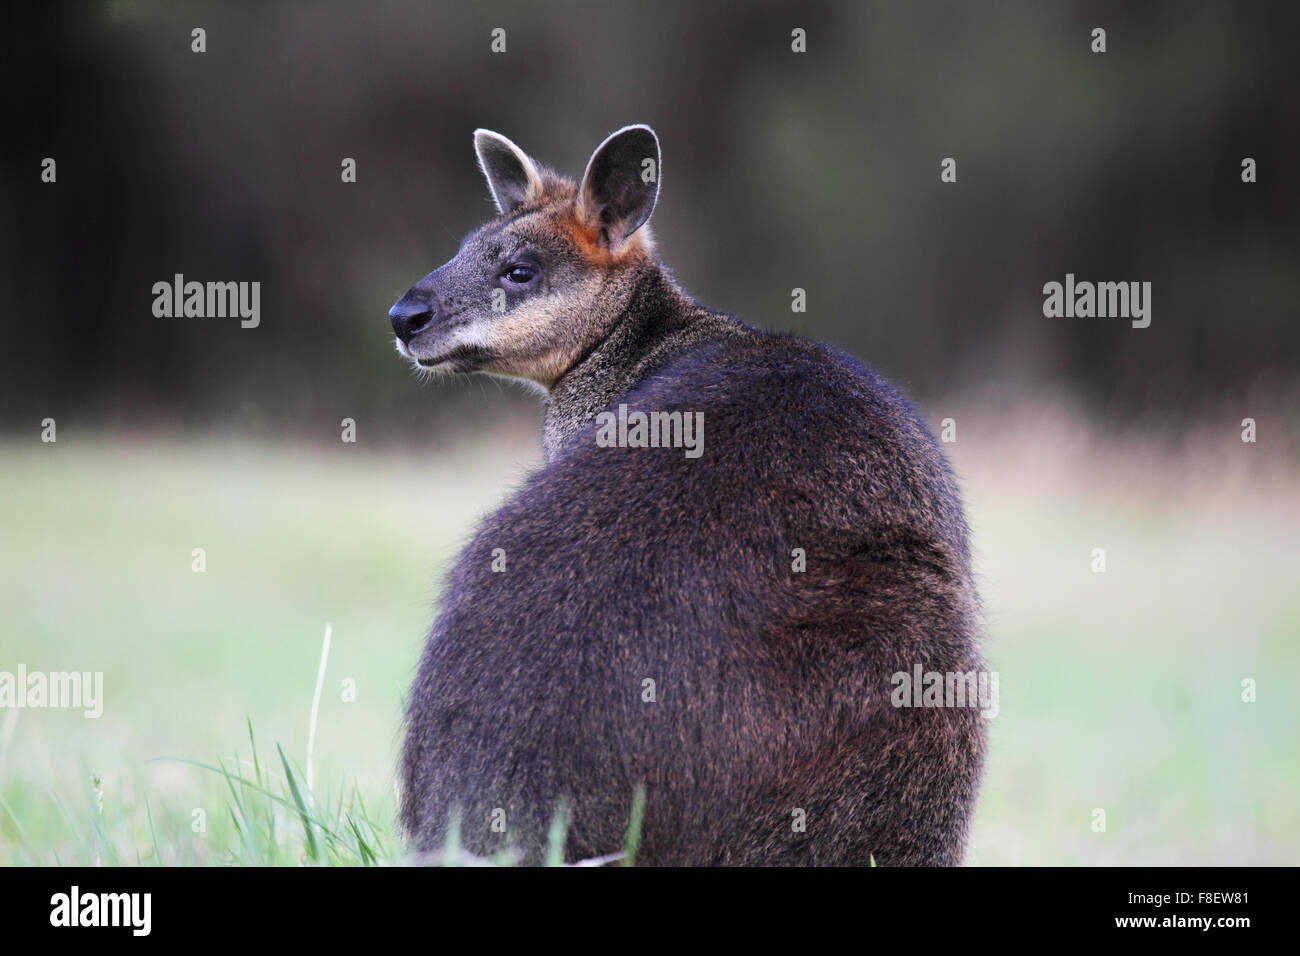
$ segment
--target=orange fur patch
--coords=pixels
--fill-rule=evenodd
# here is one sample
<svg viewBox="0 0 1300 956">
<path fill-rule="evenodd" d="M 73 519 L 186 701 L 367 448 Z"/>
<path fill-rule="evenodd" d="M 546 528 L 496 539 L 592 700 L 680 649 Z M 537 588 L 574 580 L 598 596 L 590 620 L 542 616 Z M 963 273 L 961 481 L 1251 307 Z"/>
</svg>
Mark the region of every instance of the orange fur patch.
<svg viewBox="0 0 1300 956">
<path fill-rule="evenodd" d="M 621 244 L 616 252 L 601 244 L 599 225 L 590 225 L 589 216 L 583 211 L 578 184 L 544 167 L 539 167 L 540 180 L 535 186 L 528 202 L 521 212 L 539 214 L 538 226 L 562 239 L 567 239 L 582 258 L 594 268 L 606 269 L 635 257 L 651 256 L 652 244 L 647 237 L 648 229 L 639 230 Z"/>
<path fill-rule="evenodd" d="M 599 241 L 599 227 L 593 228 L 584 222 L 579 209 L 575 207 L 561 220 L 560 224 L 580 255 L 595 267 L 606 268 L 635 256 L 648 254 L 648 248 L 643 236 L 639 231 L 623 242 L 616 253 Z"/>
</svg>

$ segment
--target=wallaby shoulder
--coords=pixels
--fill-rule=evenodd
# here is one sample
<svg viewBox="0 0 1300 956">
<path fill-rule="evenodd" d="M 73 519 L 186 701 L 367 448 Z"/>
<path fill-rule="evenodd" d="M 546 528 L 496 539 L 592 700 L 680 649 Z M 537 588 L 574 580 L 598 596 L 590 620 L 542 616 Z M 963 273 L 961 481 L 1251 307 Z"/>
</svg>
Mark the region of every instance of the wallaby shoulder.
<svg viewBox="0 0 1300 956">
<path fill-rule="evenodd" d="M 718 322 L 708 334 L 698 332 L 666 362 L 608 403 L 604 410 L 678 411 L 703 415 L 704 449 L 700 459 L 687 459 L 676 449 L 611 449 L 598 446 L 594 422 L 570 437 L 556 462 L 558 479 L 583 468 L 612 482 L 625 506 L 658 507 L 658 496 L 709 503 L 747 495 L 774 520 L 804 521 L 804 530 L 820 529 L 850 538 L 878 533 L 882 528 L 909 529 L 936 537 L 964 570 L 969 557 L 959 495 L 949 465 L 916 408 L 884 379 L 858 360 L 825 344 L 762 330 L 718 313 Z"/>
</svg>

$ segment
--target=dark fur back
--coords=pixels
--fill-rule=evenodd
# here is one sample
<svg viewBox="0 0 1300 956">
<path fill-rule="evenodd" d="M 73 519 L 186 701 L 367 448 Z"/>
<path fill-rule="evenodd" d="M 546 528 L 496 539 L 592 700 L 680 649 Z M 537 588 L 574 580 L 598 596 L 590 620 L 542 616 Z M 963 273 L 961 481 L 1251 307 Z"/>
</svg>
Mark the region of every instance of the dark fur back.
<svg viewBox="0 0 1300 956">
<path fill-rule="evenodd" d="M 405 750 L 402 820 L 418 849 L 440 849 L 452 809 L 459 806 L 462 845 L 483 854 L 507 845 L 489 826 L 494 809 L 504 809 L 510 838 L 538 863 L 558 799 L 570 801 L 569 860 L 621 850 L 635 787 L 645 784 L 647 797 L 639 862 L 650 864 L 867 864 L 956 864 L 962 857 L 984 752 L 984 722 L 973 708 L 894 708 L 890 676 L 916 666 L 944 672 L 979 670 L 977 606 L 959 495 L 939 447 L 910 405 L 866 367 L 829 347 L 758 331 L 715 313 L 699 313 L 691 327 L 618 401 L 648 411 L 704 412 L 704 456 L 689 460 L 680 448 L 599 448 L 593 424 L 564 437 L 543 467 L 482 527 L 454 569 L 412 693 Z M 794 548 L 807 551 L 807 572 L 791 571 Z M 492 572 L 493 550 L 505 550 L 507 572 Z M 642 702 L 646 678 L 654 680 L 657 702 Z M 806 812 L 806 832 L 791 826 L 798 809 Z"/>
</svg>

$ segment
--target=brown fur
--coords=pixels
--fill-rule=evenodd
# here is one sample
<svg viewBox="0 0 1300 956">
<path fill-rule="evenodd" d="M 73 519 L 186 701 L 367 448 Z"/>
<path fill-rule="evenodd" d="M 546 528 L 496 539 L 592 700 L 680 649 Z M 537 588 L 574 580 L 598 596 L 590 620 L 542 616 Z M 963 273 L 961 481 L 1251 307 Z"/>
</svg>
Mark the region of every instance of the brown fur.
<svg viewBox="0 0 1300 956">
<path fill-rule="evenodd" d="M 656 259 L 644 226 L 659 190 L 638 177 L 642 157 L 658 158 L 658 142 L 645 127 L 629 127 L 602 143 L 579 186 L 539 166 L 502 137 L 481 131 L 475 144 L 502 216 L 467 237 L 457 257 L 415 285 L 390 313 L 404 353 L 450 371 L 488 371 L 531 378 L 549 389 L 543 440 L 547 461 L 479 530 L 453 570 L 410 697 L 403 761 L 402 823 L 417 850 L 438 852 L 458 814 L 460 845 L 481 855 L 514 846 L 527 862 L 541 862 L 557 802 L 571 808 L 564 857 L 577 860 L 620 850 L 635 789 L 647 791 L 639 862 L 654 864 L 952 865 L 961 862 L 983 763 L 986 726 L 973 709 L 891 707 L 891 675 L 916 667 L 943 672 L 979 671 L 979 619 L 960 495 L 940 449 L 914 408 L 869 368 L 830 347 L 765 332 L 693 301 Z M 708 424 L 707 450 L 695 461 L 673 448 L 610 448 L 597 443 L 593 416 L 622 406 L 699 413 Z M 806 549 L 807 569 L 792 570 L 792 549 Z M 641 696 L 646 678 L 659 687 L 652 704 Z M 505 574 L 492 569 L 498 551 L 508 558 Z"/>
</svg>

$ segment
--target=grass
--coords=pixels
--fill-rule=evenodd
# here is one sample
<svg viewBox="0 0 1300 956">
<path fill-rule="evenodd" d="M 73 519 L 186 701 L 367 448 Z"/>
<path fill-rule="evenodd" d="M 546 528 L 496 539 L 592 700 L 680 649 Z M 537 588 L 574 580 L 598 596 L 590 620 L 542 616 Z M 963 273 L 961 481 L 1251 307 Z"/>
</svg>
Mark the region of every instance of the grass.
<svg viewBox="0 0 1300 956">
<path fill-rule="evenodd" d="M 424 455 L 383 453 L 357 445 L 315 450 L 219 441 L 108 441 L 61 431 L 57 445 L 11 440 L 1 445 L 0 670 L 103 671 L 104 716 L 54 709 L 0 710 L 0 865 L 389 864 L 406 859 L 394 829 L 396 757 L 403 700 L 431 617 L 437 582 L 479 514 L 493 507 L 536 458 L 531 439 L 512 436 Z M 1300 667 L 1300 560 L 1296 487 L 1244 478 L 1224 485 L 1183 480 L 1125 487 L 1083 451 L 1052 474 L 1041 474 L 965 434 L 954 455 L 966 484 L 989 623 L 988 660 L 1001 676 L 1001 714 L 991 722 L 990 761 L 967 862 L 974 864 L 1295 863 L 1300 857 L 1300 707 L 1293 680 Z M 332 644 L 316 714 L 312 788 L 294 755 L 306 754 L 326 622 L 332 623 Z M 1093 547 L 1107 548 L 1107 573 L 1089 570 Z M 1256 680 L 1258 701 L 1243 703 L 1241 681 Z M 193 572 L 194 548 L 203 548 L 207 571 Z M 1105 811 L 1106 831 L 1092 829 L 1097 809 Z M 635 831 L 623 851 L 635 858 Z"/>
</svg>

